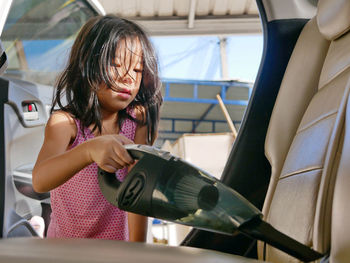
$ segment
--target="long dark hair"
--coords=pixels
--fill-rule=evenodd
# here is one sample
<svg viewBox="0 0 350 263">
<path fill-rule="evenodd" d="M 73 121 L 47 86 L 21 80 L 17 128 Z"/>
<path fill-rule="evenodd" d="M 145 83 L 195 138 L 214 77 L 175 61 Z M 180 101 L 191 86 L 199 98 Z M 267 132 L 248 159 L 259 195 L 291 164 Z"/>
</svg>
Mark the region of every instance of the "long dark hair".
<svg viewBox="0 0 350 263">
<path fill-rule="evenodd" d="M 159 120 L 159 111 L 162 103 L 161 88 L 161 83 L 158 74 L 158 64 L 156 55 L 151 43 L 144 31 L 136 24 L 128 20 L 111 15 L 93 17 L 82 27 L 72 47 L 69 59 L 67 66 L 58 79 L 52 104 L 51 113 L 58 108 L 69 113 L 80 120 L 82 127 L 88 127 L 94 123 L 93 131 L 97 129 L 101 133 L 102 129 L 100 108 L 96 92 L 101 84 L 104 83 L 109 86 L 114 86 L 114 81 L 110 74 L 112 65 L 115 57 L 117 47 L 119 42 L 128 39 L 138 39 L 142 45 L 143 67 L 142 78 L 139 91 L 134 100 L 127 106 L 133 109 L 138 108 L 142 109 L 142 120 L 136 120 L 125 109 L 118 111 L 118 124 L 120 128 L 124 120 L 128 118 L 147 126 L 148 130 L 148 143 L 153 143 L 156 137 Z M 66 101 L 61 101 L 64 96 Z"/>
</svg>

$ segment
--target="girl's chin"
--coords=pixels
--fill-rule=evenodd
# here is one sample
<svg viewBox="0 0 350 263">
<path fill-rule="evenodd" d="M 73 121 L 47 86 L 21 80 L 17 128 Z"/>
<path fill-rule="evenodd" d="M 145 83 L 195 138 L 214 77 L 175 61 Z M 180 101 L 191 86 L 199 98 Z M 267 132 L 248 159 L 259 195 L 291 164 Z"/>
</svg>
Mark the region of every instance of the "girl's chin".
<svg viewBox="0 0 350 263">
<path fill-rule="evenodd" d="M 127 108 L 129 106 L 130 102 L 129 101 L 121 102 L 120 100 L 120 102 L 116 104 L 113 108 L 114 112 L 123 110 Z"/>
</svg>

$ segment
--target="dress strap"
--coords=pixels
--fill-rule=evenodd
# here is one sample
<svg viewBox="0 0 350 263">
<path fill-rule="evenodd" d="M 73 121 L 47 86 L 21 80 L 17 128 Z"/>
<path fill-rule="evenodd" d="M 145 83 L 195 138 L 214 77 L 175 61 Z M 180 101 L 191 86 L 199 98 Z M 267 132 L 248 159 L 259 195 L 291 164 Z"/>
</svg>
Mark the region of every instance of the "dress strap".
<svg viewBox="0 0 350 263">
<path fill-rule="evenodd" d="M 130 119 L 126 118 L 123 122 L 122 124 L 120 133 L 127 137 L 129 139 L 133 141 L 134 141 L 137 125 L 138 124 L 134 121 Z M 126 112 L 134 118 L 136 117 L 134 110 L 128 107 Z"/>
<path fill-rule="evenodd" d="M 75 122 L 77 129 L 76 137 L 75 138 L 73 142 L 69 148 L 70 149 L 71 149 L 78 145 L 79 143 L 79 137 L 83 136 L 82 135 L 81 129 L 80 120 L 76 118 L 73 118 Z"/>
</svg>

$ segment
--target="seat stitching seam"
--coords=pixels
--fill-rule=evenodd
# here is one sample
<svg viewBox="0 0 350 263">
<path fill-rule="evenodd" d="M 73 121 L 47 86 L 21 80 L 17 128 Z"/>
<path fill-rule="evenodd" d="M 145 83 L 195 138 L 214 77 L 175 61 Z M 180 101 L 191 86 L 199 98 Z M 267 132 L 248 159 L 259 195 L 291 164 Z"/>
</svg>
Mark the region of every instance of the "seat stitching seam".
<svg viewBox="0 0 350 263">
<path fill-rule="evenodd" d="M 338 109 L 335 110 L 330 112 L 326 115 L 321 116 L 318 118 L 307 124 L 301 128 L 295 133 L 298 134 L 304 131 L 325 119 L 326 119 L 338 113 Z"/>
<path fill-rule="evenodd" d="M 333 76 L 331 76 L 331 78 L 324 83 L 323 82 L 321 86 L 321 83 L 318 88 L 318 90 L 321 90 L 322 89 L 335 79 L 348 69 L 349 69 L 350 65 L 349 63 L 347 66 L 346 66 L 341 70 Z"/>
<path fill-rule="evenodd" d="M 285 174 L 286 175 L 280 176 L 279 180 L 280 179 L 282 179 L 293 176 L 293 175 L 297 175 L 308 172 L 312 171 L 321 170 L 323 169 L 323 166 L 313 166 L 315 167 L 310 167 L 299 170 Z"/>
</svg>

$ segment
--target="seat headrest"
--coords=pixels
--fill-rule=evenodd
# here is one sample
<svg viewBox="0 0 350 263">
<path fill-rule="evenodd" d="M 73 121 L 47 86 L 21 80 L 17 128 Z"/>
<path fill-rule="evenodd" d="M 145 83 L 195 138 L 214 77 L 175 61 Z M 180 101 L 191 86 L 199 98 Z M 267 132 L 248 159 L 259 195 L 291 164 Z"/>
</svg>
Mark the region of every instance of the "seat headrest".
<svg viewBox="0 0 350 263">
<path fill-rule="evenodd" d="M 317 18 L 317 22 L 319 29 L 321 33 L 325 38 L 329 40 L 333 40 L 341 36 L 350 30 L 350 0 L 319 0 L 318 5 Z"/>
</svg>

